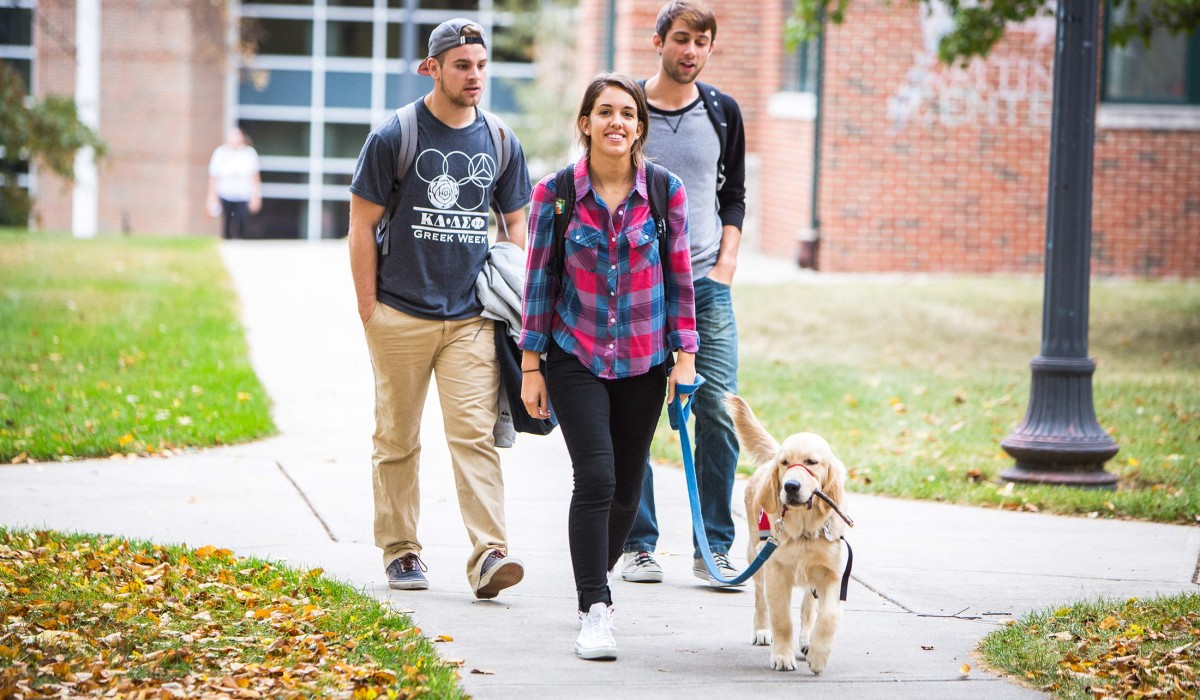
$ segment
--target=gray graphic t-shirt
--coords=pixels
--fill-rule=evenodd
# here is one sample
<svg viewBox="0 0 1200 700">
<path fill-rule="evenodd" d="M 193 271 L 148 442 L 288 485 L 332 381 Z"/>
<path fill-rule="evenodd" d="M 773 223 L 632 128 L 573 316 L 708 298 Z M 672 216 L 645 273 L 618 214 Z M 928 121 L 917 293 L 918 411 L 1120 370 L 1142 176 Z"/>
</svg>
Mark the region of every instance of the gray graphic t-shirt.
<svg viewBox="0 0 1200 700">
<path fill-rule="evenodd" d="M 503 212 L 516 211 L 530 202 L 531 187 L 523 152 L 513 134 L 512 155 L 505 173 L 496 173 L 498 157 L 482 113 L 472 125 L 459 129 L 448 127 L 433 116 L 421 100 L 417 104 L 417 157 L 399 189 L 400 200 L 390 223 L 389 253 L 379 257 L 378 301 L 405 313 L 428 319 L 461 319 L 479 315 L 482 309 L 475 294 L 475 280 L 483 266 L 488 250 L 488 211 L 493 196 Z M 350 192 L 382 206 L 387 206 L 397 166 L 400 135 L 399 118 L 394 114 L 370 133 L 359 157 Z"/>
</svg>

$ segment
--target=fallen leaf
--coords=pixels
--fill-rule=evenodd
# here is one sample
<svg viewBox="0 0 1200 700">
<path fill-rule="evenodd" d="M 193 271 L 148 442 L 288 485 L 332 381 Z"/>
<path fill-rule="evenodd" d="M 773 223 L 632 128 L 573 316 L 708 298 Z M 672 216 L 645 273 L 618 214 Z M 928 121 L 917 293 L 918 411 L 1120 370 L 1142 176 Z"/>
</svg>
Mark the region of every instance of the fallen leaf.
<svg viewBox="0 0 1200 700">
<path fill-rule="evenodd" d="M 489 670 L 475 668 L 470 671 L 471 674 L 484 675 L 494 675 L 494 672 Z"/>
</svg>

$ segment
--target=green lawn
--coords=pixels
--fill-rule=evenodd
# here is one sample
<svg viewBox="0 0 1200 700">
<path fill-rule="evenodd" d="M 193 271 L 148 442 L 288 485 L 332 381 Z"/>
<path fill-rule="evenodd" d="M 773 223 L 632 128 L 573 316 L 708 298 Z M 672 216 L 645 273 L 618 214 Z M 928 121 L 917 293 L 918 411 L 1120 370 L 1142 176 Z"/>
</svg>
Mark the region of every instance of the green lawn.
<svg viewBox="0 0 1200 700">
<path fill-rule="evenodd" d="M 251 367 L 236 310 L 236 299 L 213 239 L 106 238 L 78 241 L 64 236 L 0 230 L 0 459 L 6 462 L 106 456 L 124 453 L 155 453 L 176 448 L 236 443 L 274 433 L 267 397 Z"/>
<path fill-rule="evenodd" d="M 852 491 L 1018 509 L 1184 523 L 1200 522 L 1200 282 L 1152 281 L 1095 281 L 1091 293 L 1090 355 L 1099 363 L 1093 384 L 1098 421 L 1117 440 L 1121 451 L 1106 467 L 1122 479 L 1116 492 L 1002 484 L 996 475 L 1014 463 L 999 446 L 1025 415 L 1030 382 L 1029 360 L 1040 351 L 1042 279 L 1038 278 L 818 276 L 812 283 L 735 288 L 740 345 L 740 392 L 777 439 L 804 429 L 824 434 L 850 470 Z M 678 463 L 678 446 L 663 419 L 654 447 L 654 456 Z"/>
</svg>

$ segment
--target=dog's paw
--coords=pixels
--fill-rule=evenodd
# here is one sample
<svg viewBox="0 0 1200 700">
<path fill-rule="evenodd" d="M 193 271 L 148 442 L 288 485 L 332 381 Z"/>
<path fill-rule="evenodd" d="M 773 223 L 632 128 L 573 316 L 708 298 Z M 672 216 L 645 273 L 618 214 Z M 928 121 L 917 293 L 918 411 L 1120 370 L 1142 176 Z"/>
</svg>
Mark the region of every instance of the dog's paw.
<svg viewBox="0 0 1200 700">
<path fill-rule="evenodd" d="M 794 655 L 778 654 L 772 654 L 771 659 L 771 669 L 777 671 L 795 671 L 796 665 Z"/>
<path fill-rule="evenodd" d="M 767 630 L 756 630 L 753 639 L 752 644 L 756 646 L 766 646 L 772 644 L 772 634 Z"/>
<path fill-rule="evenodd" d="M 820 675 L 826 667 L 830 654 L 830 650 L 820 650 L 810 649 L 806 651 L 805 657 L 810 669 L 814 675 Z"/>
<path fill-rule="evenodd" d="M 802 644 L 800 647 L 800 658 L 805 658 L 806 660 L 809 652 L 809 646 L 806 644 Z"/>
</svg>

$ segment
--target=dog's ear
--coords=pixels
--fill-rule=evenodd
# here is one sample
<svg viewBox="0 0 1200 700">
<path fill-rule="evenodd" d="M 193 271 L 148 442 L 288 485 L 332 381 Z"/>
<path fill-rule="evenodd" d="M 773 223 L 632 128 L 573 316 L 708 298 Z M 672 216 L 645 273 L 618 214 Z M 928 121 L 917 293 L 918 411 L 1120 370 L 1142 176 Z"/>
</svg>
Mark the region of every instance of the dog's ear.
<svg viewBox="0 0 1200 700">
<path fill-rule="evenodd" d="M 843 463 L 835 456 L 831 454 L 831 458 L 822 484 L 821 489 L 828 497 L 840 506 L 844 500 L 845 491 L 844 484 L 847 472 Z"/>
<path fill-rule="evenodd" d="M 768 470 L 769 477 L 762 482 L 761 487 L 756 495 L 755 504 L 760 510 L 769 514 L 774 514 L 779 512 L 781 508 L 782 475 L 787 467 L 780 462 L 780 456 L 778 452 L 770 461 L 759 465 L 759 470 Z"/>
<path fill-rule="evenodd" d="M 780 450 L 780 446 L 767 432 L 762 426 L 747 403 L 739 397 L 727 392 L 724 396 L 724 400 L 727 411 L 731 417 L 741 446 L 749 455 L 756 465 L 761 465 L 776 458 Z"/>
</svg>

